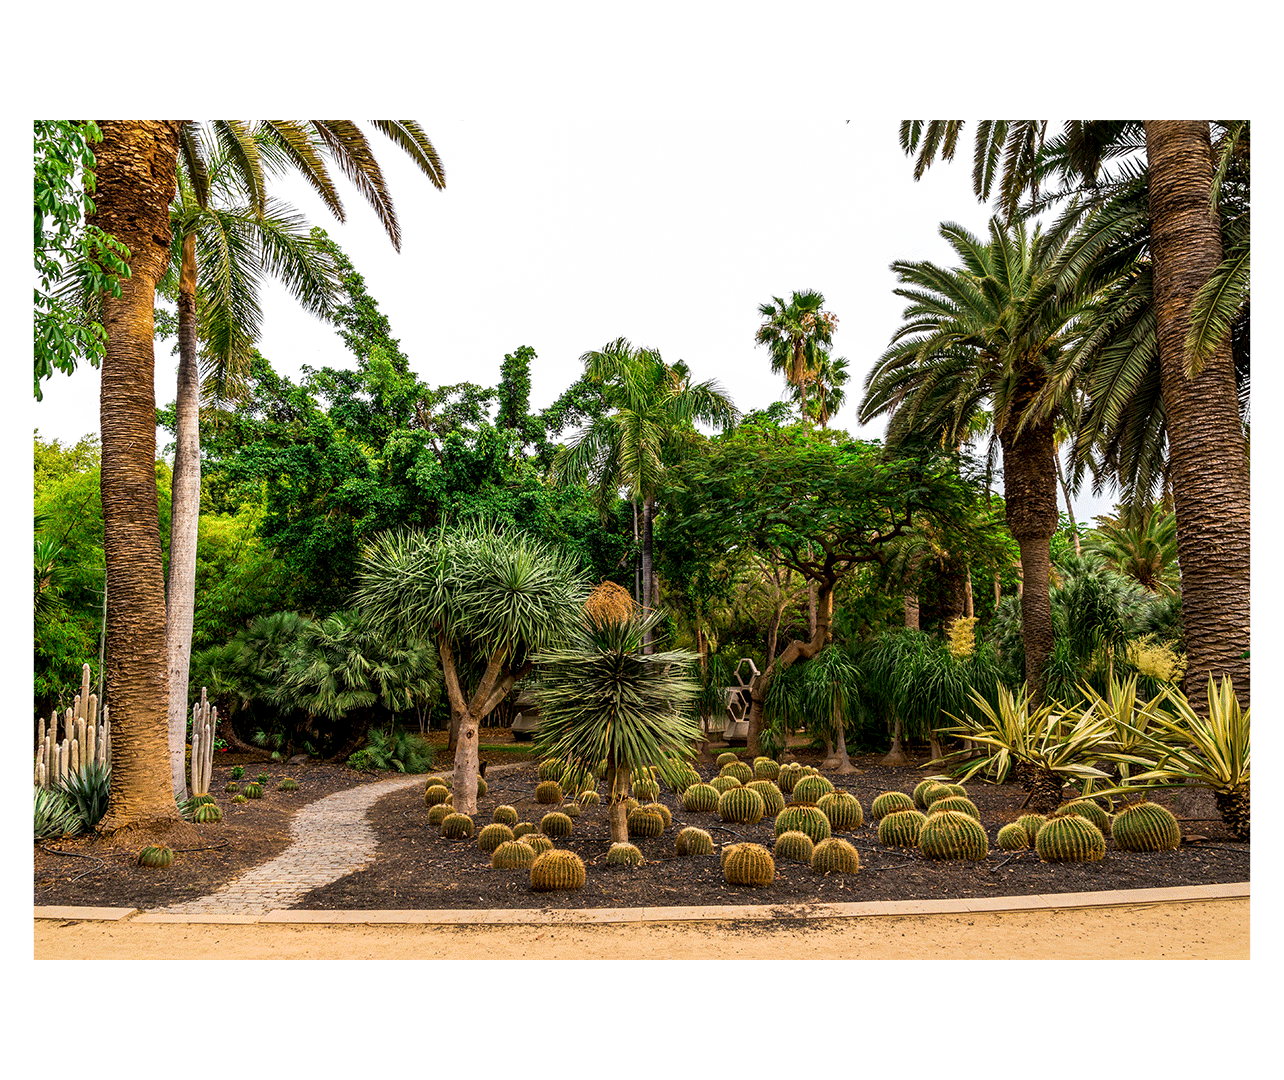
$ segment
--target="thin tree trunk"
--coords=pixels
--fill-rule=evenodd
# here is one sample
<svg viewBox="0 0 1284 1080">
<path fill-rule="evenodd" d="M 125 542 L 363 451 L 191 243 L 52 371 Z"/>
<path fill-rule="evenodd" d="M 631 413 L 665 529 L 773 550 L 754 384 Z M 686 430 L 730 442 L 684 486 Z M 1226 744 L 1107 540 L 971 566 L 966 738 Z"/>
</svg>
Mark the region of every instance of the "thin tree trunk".
<svg viewBox="0 0 1284 1080">
<path fill-rule="evenodd" d="M 1182 618 L 1188 665 L 1184 688 L 1193 704 L 1203 700 L 1209 674 L 1232 676 L 1241 708 L 1250 702 L 1250 494 L 1249 471 L 1229 341 L 1224 342 L 1193 380 L 1185 377 L 1185 345 L 1191 301 L 1223 257 L 1220 228 L 1209 202 L 1213 171 L 1209 129 L 1207 121 L 1145 121 L 1151 241 L 1161 387 L 1167 424 L 1182 590 Z"/>
<path fill-rule="evenodd" d="M 1081 544 L 1070 494 L 1065 479 L 1058 451 L 1054 444 L 1053 460 L 1056 470 L 1056 475 L 1061 487 L 1067 510 L 1067 515 L 1070 522 L 1076 557 L 1081 555 Z"/>
<path fill-rule="evenodd" d="M 188 709 L 188 691 L 194 604 L 195 570 L 199 519 L 201 470 L 199 447 L 199 380 L 196 350 L 196 294 L 197 272 L 193 234 L 183 237 L 178 310 L 178 336 L 180 355 L 177 383 L 176 412 L 176 442 L 171 494 L 171 529 L 166 600 L 169 753 L 174 793 L 181 800 L 188 798 L 184 765 Z"/>
<path fill-rule="evenodd" d="M 817 612 L 817 626 L 808 643 L 794 639 L 780 656 L 770 664 L 750 684 L 750 707 L 747 746 L 749 753 L 756 756 L 762 754 L 761 739 L 764 723 L 764 702 L 771 682 L 777 672 L 785 670 L 795 662 L 812 658 L 823 648 L 828 639 L 832 620 L 834 582 L 825 582 L 818 595 Z"/>
<path fill-rule="evenodd" d="M 613 765 L 608 766 L 607 778 L 609 805 L 608 813 L 611 843 L 628 842 L 627 814 L 628 814 L 627 800 L 630 796 L 631 784 L 631 770 L 627 764 Z"/>
<path fill-rule="evenodd" d="M 96 146 L 97 172 L 96 210 L 90 221 L 129 247 L 131 276 L 121 281 L 121 297 L 102 296 L 102 314 L 108 340 L 102 364 L 100 415 L 102 450 L 101 485 L 107 587 L 111 597 L 106 624 L 106 695 L 111 702 L 113 774 L 107 809 L 97 828 L 104 835 L 133 829 L 163 831 L 182 822 L 173 795 L 169 757 L 165 595 L 155 470 L 155 418 L 153 320 L 155 285 L 168 261 L 170 234 L 168 207 L 176 188 L 176 167 L 180 124 L 176 121 L 100 121 L 104 139 Z"/>
<path fill-rule="evenodd" d="M 634 582 L 634 598 L 635 602 L 642 606 L 641 582 L 641 572 L 640 567 L 635 567 Z M 636 501 L 631 502 L 633 529 L 633 534 L 635 546 L 639 544 L 639 538 L 638 509 Z"/>
<path fill-rule="evenodd" d="M 965 568 L 964 585 L 964 616 L 968 618 L 975 617 L 973 586 L 969 566 Z"/>
<path fill-rule="evenodd" d="M 857 774 L 861 772 L 852 765 L 845 744 L 845 725 L 842 711 L 835 702 L 832 715 L 832 720 L 836 734 L 836 750 L 838 766 L 837 771 L 840 775 Z"/>
<path fill-rule="evenodd" d="M 881 760 L 880 765 L 898 767 L 910 764 L 909 759 L 904 750 L 902 738 L 902 723 L 901 718 L 897 716 L 894 723 L 893 734 L 893 742 L 888 754 Z"/>
<path fill-rule="evenodd" d="M 653 526 L 655 507 L 655 496 L 649 495 L 644 498 L 642 514 L 642 566 L 643 608 L 649 612 L 654 605 Z M 643 648 L 644 653 L 651 653 L 652 634 L 649 629 L 644 637 Z"/>
</svg>

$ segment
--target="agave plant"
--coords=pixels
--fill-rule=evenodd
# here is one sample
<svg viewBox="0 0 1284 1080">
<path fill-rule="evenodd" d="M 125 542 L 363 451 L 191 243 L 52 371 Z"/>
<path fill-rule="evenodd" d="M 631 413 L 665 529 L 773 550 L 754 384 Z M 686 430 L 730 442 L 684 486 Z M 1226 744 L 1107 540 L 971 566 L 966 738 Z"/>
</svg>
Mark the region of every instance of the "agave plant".
<svg viewBox="0 0 1284 1080">
<path fill-rule="evenodd" d="M 110 766 L 90 762 L 68 775 L 61 785 L 61 789 L 75 808 L 83 823 L 85 831 L 93 830 L 106 811 L 109 795 L 111 772 Z"/>
<path fill-rule="evenodd" d="M 82 830 L 82 820 L 76 808 L 64 791 L 54 788 L 34 787 L 34 841 L 78 834 Z"/>
<path fill-rule="evenodd" d="M 1079 708 L 1080 712 L 1092 710 L 1107 721 L 1113 733 L 1107 752 L 1101 755 L 1100 760 L 1111 763 L 1119 781 L 1128 786 L 1131 775 L 1137 771 L 1138 755 L 1145 746 L 1143 740 L 1147 731 L 1154 731 L 1154 722 L 1161 709 L 1164 698 L 1162 692 L 1142 703 L 1138 703 L 1138 677 L 1134 674 L 1122 680 L 1111 678 L 1107 695 L 1103 696 L 1088 684 L 1082 683 L 1079 688 L 1083 698 Z M 1092 781 L 1085 781 L 1084 795 L 1092 791 Z"/>
</svg>

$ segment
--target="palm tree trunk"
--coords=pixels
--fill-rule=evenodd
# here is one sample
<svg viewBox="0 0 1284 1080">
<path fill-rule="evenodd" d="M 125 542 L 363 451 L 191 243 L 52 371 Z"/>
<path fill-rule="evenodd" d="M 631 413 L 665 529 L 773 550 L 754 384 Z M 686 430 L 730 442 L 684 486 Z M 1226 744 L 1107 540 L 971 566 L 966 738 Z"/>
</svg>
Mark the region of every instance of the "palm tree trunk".
<svg viewBox="0 0 1284 1080">
<path fill-rule="evenodd" d="M 1250 495 L 1249 472 L 1229 341 L 1224 342 L 1193 380 L 1185 376 L 1185 342 L 1192 299 L 1223 257 L 1220 226 L 1209 206 L 1213 171 L 1209 129 L 1207 121 L 1145 121 L 1152 261 L 1162 393 L 1167 424 L 1182 585 L 1182 616 L 1188 663 L 1185 688 L 1192 702 L 1201 701 L 1209 675 L 1231 675 L 1241 706 L 1248 706 L 1250 690 Z"/>
<path fill-rule="evenodd" d="M 643 608 L 648 611 L 652 608 L 654 600 L 653 527 L 655 508 L 655 495 L 648 495 L 644 498 L 642 514 L 642 568 Z M 644 652 L 651 653 L 652 636 L 649 629 L 644 638 Z"/>
<path fill-rule="evenodd" d="M 101 482 L 107 587 L 111 597 L 106 622 L 106 694 L 111 702 L 113 774 L 107 809 L 97 828 L 103 835 L 129 830 L 164 831 L 182 821 L 174 801 L 169 760 L 165 601 L 155 468 L 155 415 L 153 325 L 154 288 L 168 260 L 170 237 L 168 206 L 175 192 L 179 121 L 101 121 L 103 138 L 96 148 L 97 168 L 96 210 L 90 221 L 129 247 L 131 276 L 121 282 L 121 297 L 102 297 L 103 322 L 108 338 L 102 365 L 100 412 L 102 451 Z"/>
<path fill-rule="evenodd" d="M 194 605 L 194 584 L 200 501 L 201 467 L 199 449 L 199 381 L 196 351 L 195 315 L 197 270 L 193 234 L 183 238 L 178 309 L 179 361 L 176 404 L 176 444 L 172 483 L 169 571 L 166 596 L 167 662 L 169 683 L 168 724 L 171 777 L 175 795 L 182 800 L 188 798 L 184 765 L 188 706 L 188 690 Z"/>
</svg>

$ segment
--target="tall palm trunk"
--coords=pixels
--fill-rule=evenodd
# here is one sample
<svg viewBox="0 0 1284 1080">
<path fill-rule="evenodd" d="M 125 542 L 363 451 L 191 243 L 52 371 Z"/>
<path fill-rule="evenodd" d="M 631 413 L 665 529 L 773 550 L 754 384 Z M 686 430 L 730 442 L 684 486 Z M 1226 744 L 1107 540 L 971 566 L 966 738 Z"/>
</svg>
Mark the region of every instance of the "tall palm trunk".
<svg viewBox="0 0 1284 1080">
<path fill-rule="evenodd" d="M 1223 252 L 1219 224 L 1209 202 L 1213 170 L 1208 122 L 1202 121 L 1145 121 L 1151 242 L 1161 384 L 1167 425 L 1182 585 L 1182 616 L 1188 663 L 1185 686 L 1191 701 L 1198 701 L 1210 674 L 1231 675 L 1242 707 L 1250 701 L 1250 480 L 1229 341 L 1223 343 L 1193 380 L 1185 377 L 1185 345 L 1191 301 L 1221 260 Z"/>
<path fill-rule="evenodd" d="M 169 204 L 175 192 L 179 123 L 174 121 L 101 121 L 103 138 L 96 148 L 97 168 L 96 208 L 91 222 L 120 239 L 129 248 L 131 277 L 121 282 L 121 297 L 102 297 L 103 322 L 108 338 L 102 365 L 100 408 L 102 455 L 101 482 L 107 588 L 110 596 L 106 624 L 106 691 L 112 714 L 112 781 L 107 809 L 97 828 L 106 835 L 129 829 L 163 830 L 181 821 L 174 799 L 169 765 L 167 715 L 166 618 L 155 467 L 155 424 L 153 310 L 156 283 L 167 264 L 170 240 Z"/>
<path fill-rule="evenodd" d="M 176 406 L 176 444 L 172 483 L 170 552 L 166 599 L 167 659 L 169 685 L 168 730 L 171 775 L 175 796 L 186 799 L 185 754 L 189 674 L 194 605 L 194 584 L 200 500 L 201 465 L 199 451 L 199 381 L 196 348 L 196 264 L 193 234 L 183 238 L 178 307 L 179 360 Z"/>
<path fill-rule="evenodd" d="M 644 498 L 642 514 L 642 586 L 643 594 L 642 603 L 643 609 L 649 611 L 655 602 L 654 589 L 654 572 L 653 529 L 655 509 L 655 495 L 648 495 Z M 643 644 L 645 653 L 651 653 L 652 631 L 647 628 Z"/>
</svg>

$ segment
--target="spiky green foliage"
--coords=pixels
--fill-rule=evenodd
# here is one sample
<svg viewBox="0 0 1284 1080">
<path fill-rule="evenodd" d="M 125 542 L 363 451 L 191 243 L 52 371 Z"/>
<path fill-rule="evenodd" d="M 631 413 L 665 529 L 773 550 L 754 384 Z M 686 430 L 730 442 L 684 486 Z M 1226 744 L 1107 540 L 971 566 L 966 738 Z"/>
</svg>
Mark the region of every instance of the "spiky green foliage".
<svg viewBox="0 0 1284 1080">
<path fill-rule="evenodd" d="M 261 799 L 263 795 L 263 788 L 260 783 L 255 782 L 246 785 L 244 795 L 249 799 Z"/>
<path fill-rule="evenodd" d="M 776 781 L 779 775 L 781 767 L 774 759 L 767 757 L 758 757 L 753 760 L 753 775 L 756 780 Z"/>
<path fill-rule="evenodd" d="M 1110 815 L 1092 799 L 1079 799 L 1065 803 L 1055 809 L 1049 816 L 1054 818 L 1068 814 L 1076 814 L 1089 820 L 1108 838 L 1111 834 Z"/>
<path fill-rule="evenodd" d="M 444 801 L 431 806 L 427 817 L 427 821 L 430 826 L 439 827 L 447 817 L 454 813 L 453 807 Z"/>
<path fill-rule="evenodd" d="M 900 847 L 917 847 L 923 825 L 928 818 L 923 812 L 916 809 L 892 811 L 879 821 L 878 834 L 879 842 L 885 846 Z"/>
<path fill-rule="evenodd" d="M 510 828 L 518 823 L 519 817 L 516 810 L 513 806 L 506 804 L 500 804 L 495 807 L 492 813 L 492 823 L 501 824 L 509 826 Z"/>
<path fill-rule="evenodd" d="M 857 873 L 860 868 L 859 856 L 854 846 L 849 842 L 841 838 L 831 837 L 815 845 L 811 863 L 813 872 L 822 874 L 833 873 Z"/>
<path fill-rule="evenodd" d="M 755 777 L 752 767 L 743 762 L 737 760 L 721 766 L 719 775 L 733 777 L 743 785 L 752 781 Z"/>
<path fill-rule="evenodd" d="M 877 795 L 871 804 L 871 817 L 878 820 L 890 813 L 900 810 L 907 810 L 915 808 L 914 798 L 900 791 L 887 791 Z"/>
<path fill-rule="evenodd" d="M 746 789 L 757 791 L 763 801 L 764 807 L 764 816 L 768 816 L 773 818 L 785 808 L 786 802 L 783 794 L 773 781 L 763 779 L 753 781 L 746 785 Z"/>
<path fill-rule="evenodd" d="M 805 833 L 816 843 L 831 836 L 831 827 L 828 819 L 816 806 L 792 805 L 777 815 L 774 824 L 775 835 L 779 836 L 787 831 L 800 831 Z"/>
<path fill-rule="evenodd" d="M 235 804 L 241 804 L 246 802 L 248 800 L 244 794 L 238 794 L 233 796 L 232 802 Z"/>
<path fill-rule="evenodd" d="M 792 860 L 810 865 L 815 845 L 811 837 L 802 831 L 790 830 L 779 834 L 776 838 L 773 849 L 773 853 L 776 858 Z"/>
<path fill-rule="evenodd" d="M 468 815 L 462 813 L 452 812 L 444 817 L 441 824 L 440 831 L 442 837 L 451 840 L 469 839 L 474 835 L 475 825 L 472 818 Z"/>
<path fill-rule="evenodd" d="M 678 855 L 711 855 L 713 851 L 713 843 L 711 835 L 707 832 L 694 826 L 688 826 L 679 831 L 675 839 L 675 850 Z"/>
<path fill-rule="evenodd" d="M 75 806 L 64 792 L 58 789 L 35 787 L 33 800 L 35 841 L 77 834 L 82 830 L 82 820 Z"/>
<path fill-rule="evenodd" d="M 989 848 L 986 832 L 977 819 L 960 812 L 949 811 L 930 815 L 921 827 L 918 848 L 928 859 L 981 861 L 987 856 Z"/>
<path fill-rule="evenodd" d="M 540 781 L 560 781 L 567 768 L 567 763 L 557 758 L 549 758 L 540 762 L 537 769 L 537 776 Z"/>
<path fill-rule="evenodd" d="M 1025 828 L 1018 822 L 1011 822 L 1001 827 L 997 835 L 997 845 L 1001 850 L 1010 851 L 1028 850 L 1031 846 L 1031 839 Z"/>
<path fill-rule="evenodd" d="M 166 868 L 173 864 L 174 856 L 173 850 L 165 845 L 148 845 L 141 850 L 137 858 L 137 864 L 142 867 L 151 868 Z"/>
<path fill-rule="evenodd" d="M 641 851 L 632 843 L 623 842 L 612 843 L 608 850 L 605 862 L 609 866 L 615 866 L 636 867 L 642 865 L 645 861 Z"/>
<path fill-rule="evenodd" d="M 943 812 L 961 812 L 980 820 L 979 810 L 971 800 L 964 797 L 951 794 L 943 798 L 934 800 L 928 807 L 928 816 Z"/>
<path fill-rule="evenodd" d="M 535 791 L 536 802 L 543 805 L 559 805 L 563 800 L 563 793 L 560 782 L 549 780 L 538 784 Z"/>
<path fill-rule="evenodd" d="M 531 866 L 530 879 L 532 891 L 578 890 L 585 884 L 586 876 L 585 865 L 578 855 L 571 851 L 560 849 L 553 849 L 539 854 Z"/>
<path fill-rule="evenodd" d="M 1041 860 L 1047 862 L 1074 862 L 1097 861 L 1103 858 L 1106 850 L 1106 841 L 1100 830 L 1088 820 L 1075 814 L 1069 814 L 1061 817 L 1050 818 L 1038 832 L 1035 842 L 1035 848 Z"/>
<path fill-rule="evenodd" d="M 727 790 L 720 796 L 718 804 L 718 815 L 724 821 L 747 824 L 755 824 L 764 817 L 765 805 L 762 796 L 757 792 L 743 786 Z"/>
<path fill-rule="evenodd" d="M 261 785 L 267 784 L 271 776 L 265 772 L 261 772 L 255 777 L 255 782 Z"/>
<path fill-rule="evenodd" d="M 493 823 L 481 829 L 477 836 L 477 843 L 480 850 L 486 853 L 493 853 L 501 844 L 515 839 L 512 829 L 508 825 L 500 823 Z"/>
<path fill-rule="evenodd" d="M 544 835 L 554 838 L 563 838 L 571 835 L 573 828 L 572 819 L 565 813 L 558 811 L 554 811 L 543 816 L 540 823 L 540 830 Z"/>
<path fill-rule="evenodd" d="M 1047 819 L 1045 815 L 1037 814 L 1023 814 L 1017 818 L 1015 823 L 1021 825 L 1026 832 L 1029 842 L 1029 846 L 1033 847 L 1039 830 L 1046 823 Z"/>
<path fill-rule="evenodd" d="M 229 775 L 234 780 L 238 780 L 243 779 L 245 775 L 245 771 L 243 766 L 238 765 L 232 768 Z"/>
<path fill-rule="evenodd" d="M 292 779 L 287 777 L 282 779 L 277 786 L 277 790 L 283 792 L 292 792 L 300 790 L 297 782 Z"/>
<path fill-rule="evenodd" d="M 109 796 L 111 777 L 111 767 L 90 763 L 68 774 L 60 787 L 74 806 L 84 825 L 84 831 L 90 831 L 96 826 L 106 811 Z"/>
<path fill-rule="evenodd" d="M 754 843 L 743 843 L 733 845 L 725 850 L 723 861 L 724 877 L 728 884 L 762 887 L 770 885 L 774 879 L 775 867 L 771 854 L 766 848 Z"/>
<path fill-rule="evenodd" d="M 659 836 L 663 833 L 665 827 L 664 818 L 658 813 L 643 807 L 638 807 L 627 814 L 627 826 L 630 835 L 642 838 L 647 838 Z"/>
<path fill-rule="evenodd" d="M 835 791 L 822 795 L 816 806 L 829 819 L 832 832 L 849 831 L 860 828 L 863 824 L 864 816 L 863 809 L 858 799 L 849 792 Z"/>
<path fill-rule="evenodd" d="M 367 733 L 365 746 L 350 756 L 346 762 L 349 767 L 359 769 L 393 770 L 408 774 L 417 774 L 425 772 L 434 767 L 434 751 L 432 745 L 420 735 L 399 729 L 386 732 L 372 727 Z"/>
<path fill-rule="evenodd" d="M 535 851 L 537 855 L 554 848 L 553 840 L 548 836 L 540 832 L 529 832 L 518 837 L 518 841 L 527 845 Z"/>
<path fill-rule="evenodd" d="M 513 839 L 502 843 L 493 851 L 491 865 L 494 869 L 527 869 L 532 865 L 536 857 L 536 851 L 529 845 Z"/>
<path fill-rule="evenodd" d="M 699 783 L 690 786 L 683 793 L 683 808 L 689 812 L 712 812 L 717 809 L 719 800 L 722 793 L 717 788 L 710 784 Z"/>
<path fill-rule="evenodd" d="M 205 803 L 195 807 L 192 814 L 192 821 L 198 824 L 221 822 L 223 816 L 222 810 L 214 803 Z"/>
<path fill-rule="evenodd" d="M 1166 808 L 1152 802 L 1137 802 L 1123 807 L 1116 815 L 1113 822 L 1113 837 L 1118 847 L 1124 851 L 1143 852 L 1177 850 L 1181 843 L 1181 831 L 1177 818 Z"/>
<path fill-rule="evenodd" d="M 834 786 L 827 778 L 817 775 L 810 775 L 800 778 L 795 784 L 792 791 L 793 803 L 800 805 L 815 805 L 822 796 L 834 791 Z"/>
</svg>

